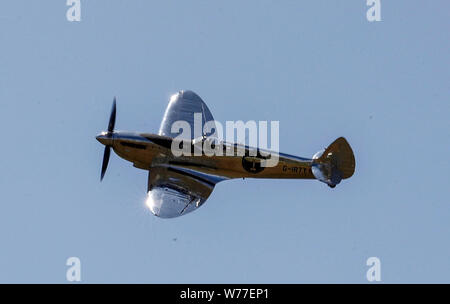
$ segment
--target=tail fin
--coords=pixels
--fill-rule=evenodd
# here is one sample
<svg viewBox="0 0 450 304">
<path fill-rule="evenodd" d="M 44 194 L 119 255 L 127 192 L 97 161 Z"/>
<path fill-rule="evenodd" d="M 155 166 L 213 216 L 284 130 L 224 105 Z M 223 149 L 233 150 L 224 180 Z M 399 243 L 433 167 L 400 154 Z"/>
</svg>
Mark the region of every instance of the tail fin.
<svg viewBox="0 0 450 304">
<path fill-rule="evenodd" d="M 343 179 L 349 178 L 354 174 L 355 168 L 355 158 L 352 149 L 344 137 L 340 137 L 327 147 L 321 154 L 319 153 L 314 156 L 312 168 L 314 176 L 321 181 L 327 183 L 330 187 L 334 187 Z"/>
</svg>

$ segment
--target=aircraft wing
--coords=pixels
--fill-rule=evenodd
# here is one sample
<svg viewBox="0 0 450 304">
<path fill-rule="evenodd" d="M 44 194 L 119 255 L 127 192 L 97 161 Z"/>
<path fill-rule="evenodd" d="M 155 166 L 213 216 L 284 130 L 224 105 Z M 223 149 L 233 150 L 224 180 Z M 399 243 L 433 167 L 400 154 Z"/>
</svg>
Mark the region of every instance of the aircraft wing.
<svg viewBox="0 0 450 304">
<path fill-rule="evenodd" d="M 180 120 L 185 121 L 190 125 L 191 133 L 187 133 L 183 134 L 182 138 L 191 140 L 195 138 L 200 137 L 203 135 L 209 136 L 212 132 L 205 134 L 203 134 L 203 127 L 206 122 L 215 120 L 207 106 L 197 94 L 191 91 L 180 91 L 172 96 L 167 107 L 160 127 L 159 134 L 173 138 L 179 135 L 179 133 L 172 133 L 171 128 L 173 123 Z M 198 130 L 199 134 L 195 134 L 194 125 L 194 113 L 198 113 L 201 114 L 201 122 Z M 215 124 L 213 128 L 215 129 Z"/>
<path fill-rule="evenodd" d="M 148 194 L 147 205 L 154 214 L 161 217 L 168 218 L 176 217 L 192 211 L 199 207 L 207 200 L 214 188 L 215 184 L 224 179 L 198 172 L 194 170 L 168 165 L 159 165 L 149 170 L 148 187 Z"/>
</svg>

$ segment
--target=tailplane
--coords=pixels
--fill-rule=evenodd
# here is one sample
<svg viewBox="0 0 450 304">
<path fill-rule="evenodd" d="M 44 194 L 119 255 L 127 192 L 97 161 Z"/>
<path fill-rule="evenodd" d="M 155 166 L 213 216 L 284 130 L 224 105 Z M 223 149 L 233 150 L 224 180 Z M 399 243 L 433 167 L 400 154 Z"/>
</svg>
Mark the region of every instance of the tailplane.
<svg viewBox="0 0 450 304">
<path fill-rule="evenodd" d="M 333 188 L 343 179 L 349 178 L 354 174 L 355 168 L 355 158 L 352 150 L 345 138 L 341 137 L 337 139 L 324 150 L 320 151 L 313 156 L 312 171 L 315 177 L 319 180 L 327 184 Z"/>
</svg>

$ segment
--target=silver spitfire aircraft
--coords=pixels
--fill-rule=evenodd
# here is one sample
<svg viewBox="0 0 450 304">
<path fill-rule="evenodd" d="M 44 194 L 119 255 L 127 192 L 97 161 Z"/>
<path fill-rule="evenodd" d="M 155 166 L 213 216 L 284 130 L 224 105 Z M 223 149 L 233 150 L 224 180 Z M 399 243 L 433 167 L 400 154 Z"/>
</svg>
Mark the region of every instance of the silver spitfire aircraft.
<svg viewBox="0 0 450 304">
<path fill-rule="evenodd" d="M 207 106 L 199 96 L 191 91 L 181 91 L 171 97 L 163 118 L 158 134 L 117 131 L 114 130 L 116 115 L 116 102 L 115 97 L 113 104 L 107 131 L 101 133 L 95 138 L 105 146 L 101 175 L 101 181 L 106 171 L 110 155 L 111 148 L 121 157 L 133 163 L 134 167 L 149 171 L 148 180 L 148 192 L 147 205 L 154 215 L 164 218 L 171 218 L 180 216 L 195 210 L 205 202 L 218 182 L 229 179 L 238 178 L 278 178 L 301 179 L 318 179 L 333 188 L 343 179 L 347 179 L 353 175 L 355 168 L 355 160 L 353 152 L 347 141 L 341 136 L 325 149 L 315 154 L 312 159 L 304 158 L 277 152 L 270 152 L 279 159 L 275 166 L 267 167 L 261 165 L 268 156 L 263 156 L 259 149 L 238 144 L 220 143 L 220 149 L 236 151 L 240 149 L 241 153 L 223 153 L 223 155 L 210 155 L 200 154 L 175 156 L 172 152 L 172 144 L 179 134 L 172 133 L 172 124 L 178 121 L 185 121 L 193 127 L 194 121 L 194 113 L 202 113 L 205 123 L 214 121 L 213 117 Z M 212 138 L 204 135 L 188 142 L 193 150 L 201 143 Z"/>
</svg>

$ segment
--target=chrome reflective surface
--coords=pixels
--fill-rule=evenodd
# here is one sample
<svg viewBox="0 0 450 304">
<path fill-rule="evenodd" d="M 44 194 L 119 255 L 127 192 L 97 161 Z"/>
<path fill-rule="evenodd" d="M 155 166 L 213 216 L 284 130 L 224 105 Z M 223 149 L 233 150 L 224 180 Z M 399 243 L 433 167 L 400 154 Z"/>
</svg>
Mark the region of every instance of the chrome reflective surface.
<svg viewBox="0 0 450 304">
<path fill-rule="evenodd" d="M 355 158 L 352 150 L 345 138 L 341 137 L 337 139 L 324 150 L 316 153 L 313 157 L 313 161 L 311 167 L 314 177 L 334 188 L 338 184 L 344 179 L 351 177 L 355 170 Z"/>
<path fill-rule="evenodd" d="M 312 159 L 315 160 L 320 158 L 323 154 L 325 150 L 326 149 L 323 149 L 319 151 L 313 155 Z"/>
<path fill-rule="evenodd" d="M 96 139 L 101 143 L 106 146 L 112 146 L 113 144 L 113 136 L 108 136 L 108 133 L 106 132 L 101 132 L 100 134 L 96 136 Z"/>
<path fill-rule="evenodd" d="M 333 186 L 337 185 L 340 181 L 334 180 L 331 179 L 332 170 L 331 170 L 330 166 L 326 164 L 321 164 L 315 163 L 313 164 L 312 165 L 312 170 L 314 177 L 318 180 L 327 184 L 331 186 Z"/>
<path fill-rule="evenodd" d="M 177 121 L 185 121 L 191 126 L 191 134 L 183 134 L 180 138 L 192 140 L 192 139 L 204 135 L 210 136 L 213 131 L 203 135 L 203 128 L 205 123 L 209 121 L 215 121 L 208 107 L 198 95 L 192 91 L 186 90 L 188 91 L 181 91 L 173 95 L 170 99 L 163 118 L 158 134 L 171 137 L 177 137 L 180 133 L 173 133 L 171 130 L 172 124 Z M 194 125 L 194 113 L 201 113 L 201 129 L 199 129 L 200 134 L 195 134 Z"/>
<path fill-rule="evenodd" d="M 193 211 L 201 205 L 201 199 L 197 197 L 172 189 L 168 187 L 157 187 L 149 191 L 148 194 L 146 204 L 152 213 L 157 216 L 163 218 L 172 218 L 180 216 Z"/>
<path fill-rule="evenodd" d="M 210 178 L 206 175 L 194 171 L 181 168 L 177 168 L 173 166 L 160 166 L 158 167 L 153 167 L 149 170 L 148 185 L 148 195 L 146 204 L 149 208 L 151 212 L 157 216 L 164 218 L 171 218 L 183 215 L 193 211 L 202 205 L 208 198 L 215 186 L 217 179 Z"/>
<path fill-rule="evenodd" d="M 99 142 L 106 146 L 104 160 L 106 164 L 111 150 L 124 159 L 132 162 L 134 167 L 148 171 L 147 199 L 146 203 L 151 212 L 157 216 L 164 218 L 173 218 L 192 212 L 204 204 L 218 182 L 229 179 L 242 178 L 318 179 L 334 188 L 341 180 L 351 177 L 355 170 L 355 160 L 353 152 L 347 141 L 342 137 L 338 138 L 324 150 L 319 151 L 310 159 L 277 152 L 278 163 L 272 167 L 261 167 L 261 161 L 267 158 L 267 153 L 260 155 L 263 150 L 233 143 L 216 142 L 217 138 L 211 139 L 210 134 L 197 135 L 194 131 L 194 113 L 201 113 L 203 123 L 213 120 L 213 116 L 204 102 L 193 91 L 182 91 L 172 96 L 167 108 L 158 134 L 117 131 L 103 132 L 96 137 Z M 210 140 L 221 149 L 226 152 L 231 151 L 235 153 L 220 155 L 209 155 L 205 154 L 175 156 L 171 150 L 173 139 L 179 135 L 171 132 L 172 123 L 184 119 L 191 127 L 190 140 L 193 148 L 200 147 Z M 242 155 L 236 155 L 237 150 L 242 150 Z M 102 166 L 102 177 L 105 170 Z"/>
<path fill-rule="evenodd" d="M 321 164 L 317 163 L 318 164 L 313 164 L 311 168 L 313 174 L 316 179 L 325 183 L 329 184 L 329 182 L 325 174 L 324 173 L 325 169 Z M 314 160 L 318 160 L 323 154 L 325 150 L 324 148 L 313 155 L 312 159 Z"/>
</svg>

